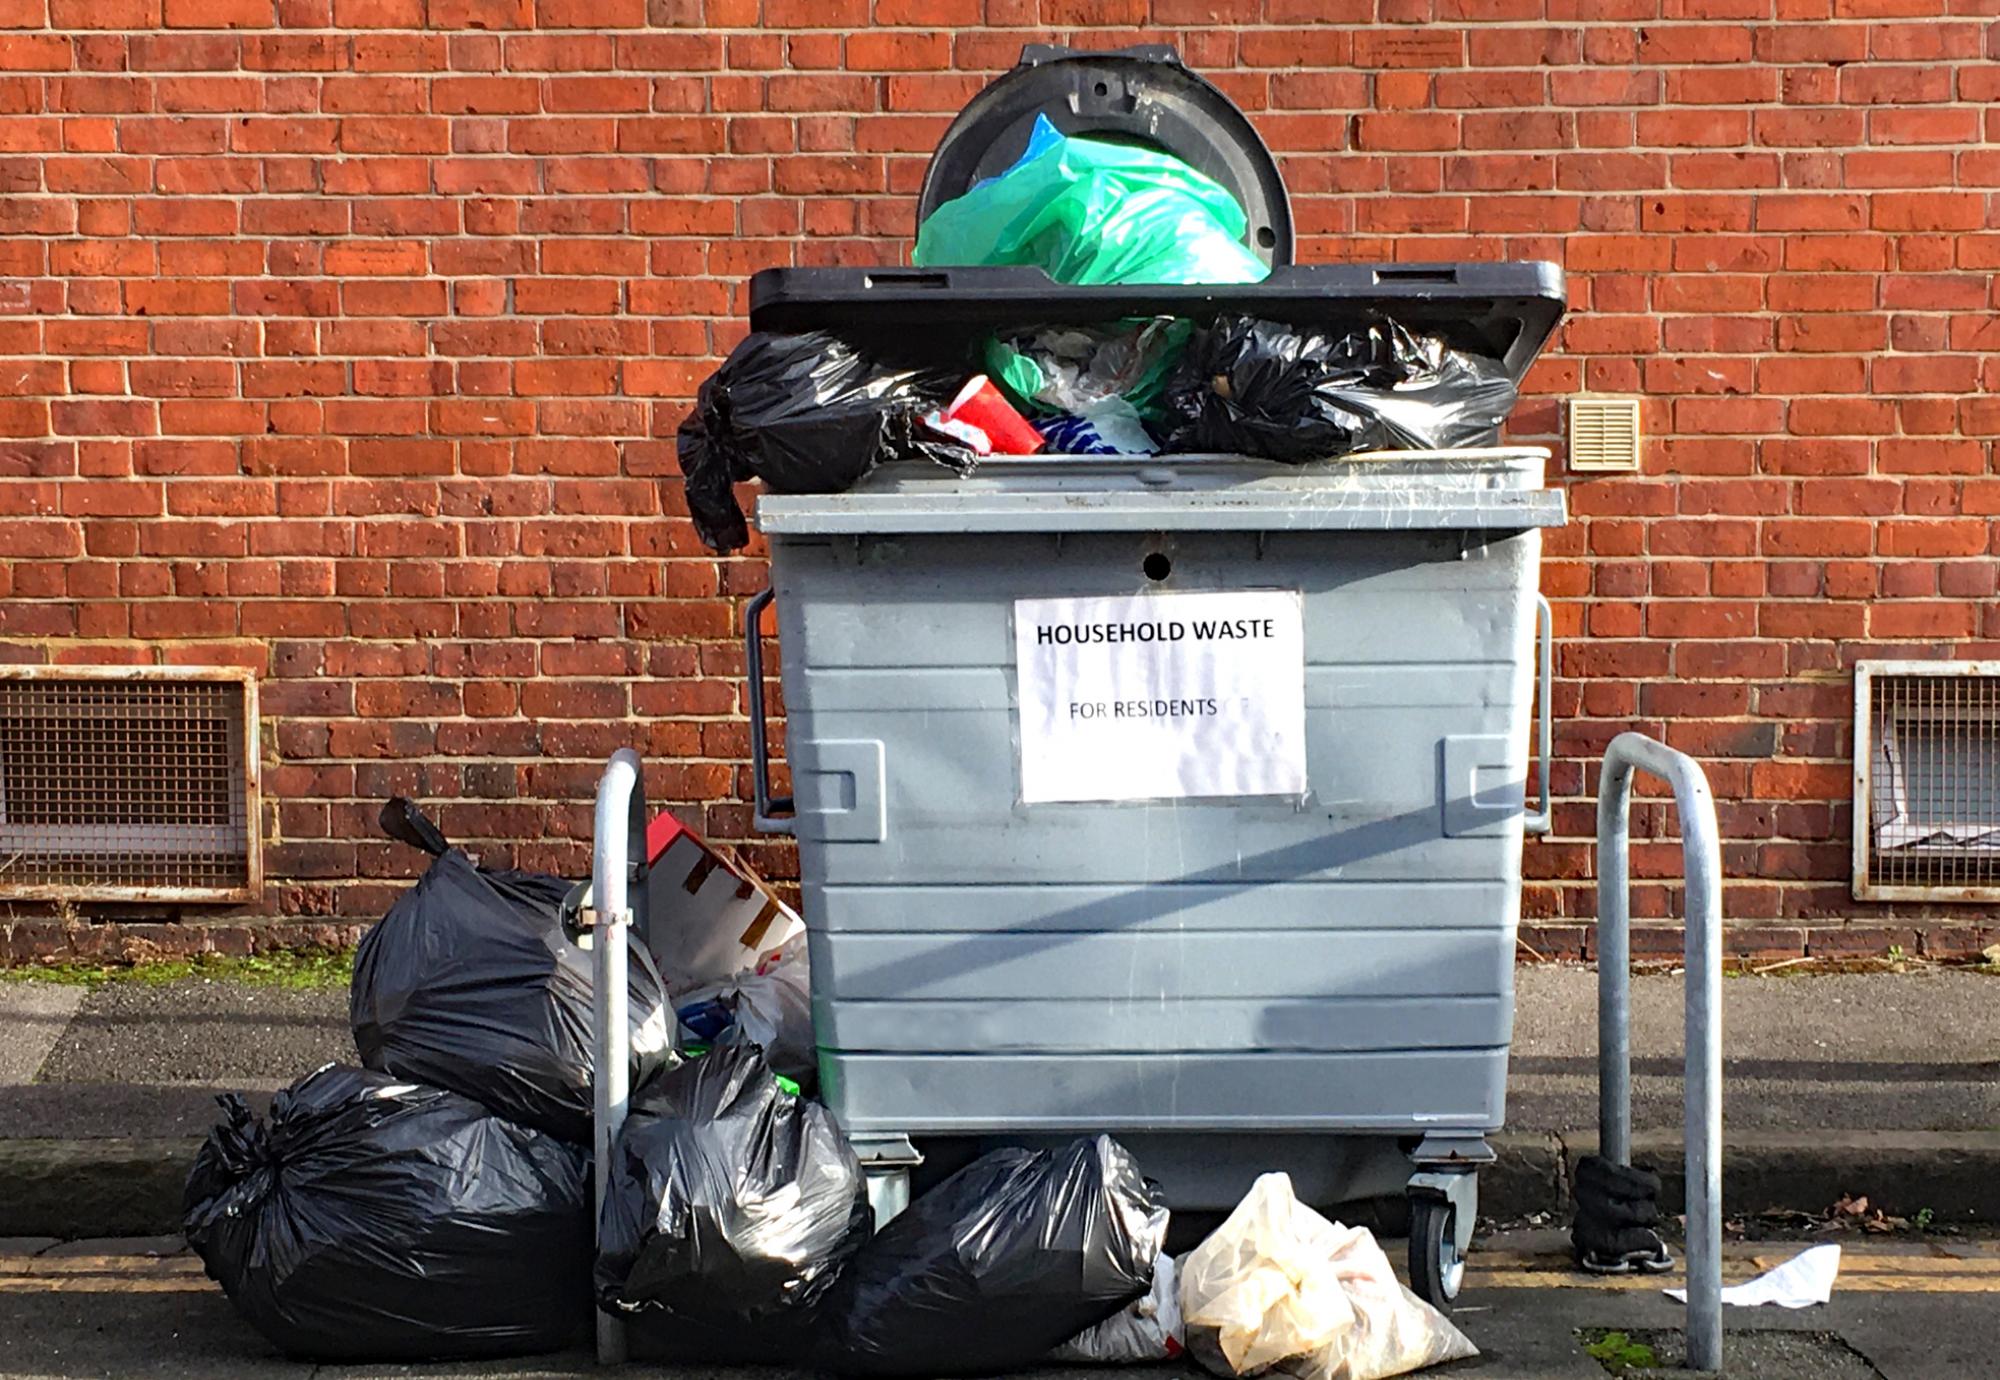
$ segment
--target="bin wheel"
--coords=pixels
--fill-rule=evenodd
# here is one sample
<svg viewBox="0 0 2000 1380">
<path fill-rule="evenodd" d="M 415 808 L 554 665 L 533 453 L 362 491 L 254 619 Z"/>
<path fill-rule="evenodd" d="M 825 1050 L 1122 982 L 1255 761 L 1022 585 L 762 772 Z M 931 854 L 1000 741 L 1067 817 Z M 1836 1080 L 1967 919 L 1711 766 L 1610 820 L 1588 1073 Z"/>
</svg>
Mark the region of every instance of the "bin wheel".
<svg viewBox="0 0 2000 1380">
<path fill-rule="evenodd" d="M 1455 1207 L 1443 1198 L 1412 1195 L 1409 1246 L 1409 1274 L 1411 1290 L 1444 1313 L 1449 1313 L 1463 1282 L 1465 1262 L 1455 1243 Z"/>
</svg>

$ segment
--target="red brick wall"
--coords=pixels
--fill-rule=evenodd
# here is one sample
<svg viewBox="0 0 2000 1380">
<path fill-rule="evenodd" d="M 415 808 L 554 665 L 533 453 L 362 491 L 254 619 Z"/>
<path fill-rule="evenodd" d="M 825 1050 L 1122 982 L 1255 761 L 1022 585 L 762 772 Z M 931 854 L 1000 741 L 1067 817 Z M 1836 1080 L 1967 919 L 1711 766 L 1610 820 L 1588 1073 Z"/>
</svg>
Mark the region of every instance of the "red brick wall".
<svg viewBox="0 0 2000 1380">
<path fill-rule="evenodd" d="M 1560 620 L 1558 838 L 1530 847 L 1529 914 L 1554 922 L 1589 916 L 1587 762 L 1619 728 L 1641 727 L 1703 757 L 1722 803 L 1732 918 L 1764 927 L 1748 944 L 1793 952 L 1803 924 L 1860 920 L 1848 942 L 1918 942 L 1846 896 L 1848 663 L 1860 652 L 1992 656 L 2000 329 L 1990 269 L 2000 261 L 2000 31 L 1995 0 L 4 0 L 0 0 L 0 657 L 21 661 L 243 661 L 265 674 L 272 913 L 371 916 L 411 857 L 373 840 L 374 803 L 393 790 L 442 802 L 446 827 L 530 864 L 577 869 L 597 762 L 625 742 L 649 755 L 651 792 L 724 839 L 747 831 L 733 613 L 762 580 L 757 560 L 710 561 L 682 519 L 670 439 L 695 384 L 741 331 L 744 276 L 764 264 L 894 260 L 904 254 L 925 157 L 953 111 L 1028 41 L 1171 42 L 1246 108 L 1285 163 L 1306 260 L 1551 257 L 1569 269 L 1573 313 L 1518 419 L 1521 437 L 1557 437 L 1559 395 L 1581 388 L 1646 393 L 1646 475 L 1573 484 L 1574 523 L 1550 541 L 1546 581 Z M 1640 872 L 1671 874 L 1676 853 L 1642 847 Z M 1666 914 L 1673 897 L 1654 883 L 1640 909 Z"/>
</svg>

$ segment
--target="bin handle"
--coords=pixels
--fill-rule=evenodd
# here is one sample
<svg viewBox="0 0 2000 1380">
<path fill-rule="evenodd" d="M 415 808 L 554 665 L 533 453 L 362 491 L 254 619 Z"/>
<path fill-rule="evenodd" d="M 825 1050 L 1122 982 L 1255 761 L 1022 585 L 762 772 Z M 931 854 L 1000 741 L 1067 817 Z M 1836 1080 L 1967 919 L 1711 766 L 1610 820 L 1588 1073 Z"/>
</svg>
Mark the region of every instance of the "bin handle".
<svg viewBox="0 0 2000 1380">
<path fill-rule="evenodd" d="M 1552 832 L 1551 762 L 1552 754 L 1552 608 L 1546 597 L 1537 593 L 1538 679 L 1537 684 L 1539 809 L 1524 816 L 1523 828 L 1526 834 L 1541 836 Z"/>
<path fill-rule="evenodd" d="M 750 730 L 754 805 L 753 826 L 760 833 L 795 834 L 794 798 L 773 796 L 770 784 L 770 762 L 764 696 L 764 673 L 760 625 L 763 612 L 774 600 L 774 589 L 767 588 L 747 602 L 744 615 L 744 641 L 747 687 L 746 709 Z"/>
</svg>

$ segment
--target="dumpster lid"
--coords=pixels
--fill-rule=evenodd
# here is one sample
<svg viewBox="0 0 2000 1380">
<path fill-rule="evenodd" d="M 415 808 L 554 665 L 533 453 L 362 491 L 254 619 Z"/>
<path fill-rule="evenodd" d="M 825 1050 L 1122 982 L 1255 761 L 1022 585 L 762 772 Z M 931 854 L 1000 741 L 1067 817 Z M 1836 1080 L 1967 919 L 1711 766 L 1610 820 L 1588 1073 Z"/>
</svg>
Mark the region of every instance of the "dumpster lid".
<svg viewBox="0 0 2000 1380">
<path fill-rule="evenodd" d="M 937 466 L 886 464 L 844 494 L 762 494 L 757 501 L 758 528 L 774 536 L 946 533 L 1061 532 L 1470 530 L 1511 531 L 1560 526 L 1567 519 L 1563 494 L 1541 487 L 1549 451 L 1539 447 L 1497 447 L 1466 450 L 1366 452 L 1299 467 L 1233 456 L 1170 455 L 1150 458 L 1071 456 L 994 457 L 966 478 Z"/>
<path fill-rule="evenodd" d="M 1293 229 L 1286 189 L 1278 165 L 1248 119 L 1220 89 L 1187 68 L 1170 45 L 1143 45 L 1110 52 L 1077 51 L 1054 45 L 1025 45 L 1017 66 L 982 89 L 957 116 L 936 147 L 920 190 L 919 224 L 943 203 L 965 194 L 975 183 L 1006 171 L 1025 151 L 1037 116 L 1046 116 L 1060 133 L 1154 147 L 1172 155 L 1225 188 L 1246 212 L 1245 244 L 1268 265 L 1290 264 L 1293 254 Z"/>
<path fill-rule="evenodd" d="M 1565 279 L 1560 267 L 1548 261 L 1417 264 L 1328 264 L 1283 266 L 1257 284 L 1057 285 L 1040 267 L 770 268 L 751 278 L 750 323 L 753 330 L 783 332 L 826 330 L 863 347 L 907 356 L 917 340 L 934 359 L 966 354 L 985 336 L 997 330 L 1045 324 L 1089 325 L 1155 315 L 1206 319 L 1222 313 L 1240 313 L 1302 326 L 1345 331 L 1386 318 L 1444 339 L 1453 347 L 1498 360 L 1517 386 L 1565 310 Z"/>
</svg>

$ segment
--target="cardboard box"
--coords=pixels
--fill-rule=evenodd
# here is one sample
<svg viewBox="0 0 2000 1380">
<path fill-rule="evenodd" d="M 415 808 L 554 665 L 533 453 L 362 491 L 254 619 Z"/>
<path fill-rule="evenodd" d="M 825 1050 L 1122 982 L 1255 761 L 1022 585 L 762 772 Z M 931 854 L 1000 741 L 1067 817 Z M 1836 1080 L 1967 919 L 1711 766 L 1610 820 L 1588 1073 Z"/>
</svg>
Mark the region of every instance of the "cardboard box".
<svg viewBox="0 0 2000 1380">
<path fill-rule="evenodd" d="M 670 992 L 681 991 L 755 970 L 760 960 L 805 930 L 801 918 L 737 857 L 717 850 L 671 815 L 662 812 L 647 829 L 648 877 L 646 891 L 648 943 Z"/>
</svg>

